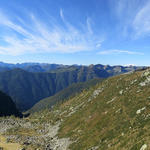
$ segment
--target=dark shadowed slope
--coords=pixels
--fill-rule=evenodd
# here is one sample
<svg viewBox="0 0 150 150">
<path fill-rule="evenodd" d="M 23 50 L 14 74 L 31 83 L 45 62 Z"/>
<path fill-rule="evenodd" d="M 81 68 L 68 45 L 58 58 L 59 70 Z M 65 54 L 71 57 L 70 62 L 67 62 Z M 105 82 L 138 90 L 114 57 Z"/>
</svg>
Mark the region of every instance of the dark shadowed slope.
<svg viewBox="0 0 150 150">
<path fill-rule="evenodd" d="M 0 116 L 8 116 L 13 115 L 18 117 L 22 117 L 22 115 L 17 109 L 14 103 L 11 98 L 12 97 L 10 97 L 2 92 L 0 90 Z"/>
</svg>

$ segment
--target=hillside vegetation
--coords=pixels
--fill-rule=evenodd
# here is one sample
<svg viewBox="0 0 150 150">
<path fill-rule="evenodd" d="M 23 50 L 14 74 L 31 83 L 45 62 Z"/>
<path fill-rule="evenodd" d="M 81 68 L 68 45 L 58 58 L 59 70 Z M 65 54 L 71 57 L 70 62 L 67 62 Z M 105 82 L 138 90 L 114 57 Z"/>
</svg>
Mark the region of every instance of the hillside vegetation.
<svg viewBox="0 0 150 150">
<path fill-rule="evenodd" d="M 146 69 L 148 70 L 138 71 L 109 78 L 98 84 L 94 86 L 89 89 L 84 90 L 80 93 L 65 101 L 61 104 L 56 105 L 52 110 L 48 109 L 35 113 L 28 118 L 24 120 L 20 121 L 18 119 L 16 126 L 8 126 L 8 129 L 3 133 L 7 138 L 12 139 L 16 142 L 22 141 L 27 150 L 28 150 L 28 147 L 37 147 L 42 150 L 46 148 L 49 148 L 53 150 L 104 150 L 146 150 L 150 149 L 150 79 L 150 69 Z M 8 120 L 7 118 L 7 122 L 13 122 L 13 120 Z M 0 122 L 1 127 L 4 122 Z"/>
<path fill-rule="evenodd" d="M 52 108 L 55 104 L 59 103 L 63 103 L 61 102 L 65 101 L 74 96 L 77 94 L 81 93 L 83 90 L 87 89 L 96 84 L 100 82 L 102 82 L 103 79 L 99 79 L 98 78 L 94 79 L 84 82 L 75 83 L 64 89 L 57 93 L 53 96 L 51 96 L 41 100 L 32 107 L 28 112 L 33 113 L 33 112 L 37 112 L 47 108 L 48 109 Z"/>
<path fill-rule="evenodd" d="M 150 70 L 135 72 L 130 74 L 126 74 L 114 77 L 108 79 L 87 91 L 85 91 L 69 100 L 58 106 L 51 112 L 50 111 L 51 116 L 45 111 L 43 119 L 49 119 L 54 121 L 54 123 L 60 119 L 62 121 L 58 135 L 61 138 L 67 137 L 73 142 L 70 146 L 71 150 L 97 149 L 102 150 L 110 149 L 111 150 L 125 149 L 130 150 L 143 150 L 142 147 L 150 147 L 150 95 Z M 35 116 L 38 117 L 38 115 Z"/>
</svg>

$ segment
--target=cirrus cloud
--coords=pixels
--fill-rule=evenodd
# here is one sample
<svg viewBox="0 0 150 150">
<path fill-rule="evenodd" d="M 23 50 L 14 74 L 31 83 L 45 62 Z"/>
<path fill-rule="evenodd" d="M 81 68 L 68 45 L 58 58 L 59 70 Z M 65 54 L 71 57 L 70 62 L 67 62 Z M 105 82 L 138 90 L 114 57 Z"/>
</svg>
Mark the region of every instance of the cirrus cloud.
<svg viewBox="0 0 150 150">
<path fill-rule="evenodd" d="M 132 51 L 124 50 L 113 49 L 115 50 L 107 50 L 99 52 L 98 54 L 102 55 L 106 55 L 117 54 L 123 54 L 136 55 L 144 55 L 144 53 Z"/>
<path fill-rule="evenodd" d="M 48 25 L 40 20 L 34 15 L 30 13 L 31 14 L 28 14 L 30 21 L 30 23 L 29 23 L 22 19 L 18 19 L 17 15 L 15 18 L 18 21 L 13 21 L 10 17 L 5 15 L 4 13 L 0 12 L 0 16 L 1 20 L 0 23 L 0 27 L 5 28 L 6 31 L 5 34 L 0 35 L 0 54 L 21 55 L 21 54 L 30 53 L 50 53 L 54 52 L 61 53 L 73 53 L 82 51 L 86 51 L 95 50 L 100 47 L 103 40 L 97 36 L 93 34 L 92 28 L 89 17 L 85 22 L 84 27 L 84 29 L 80 29 L 71 24 L 65 19 L 64 14 L 62 9 L 60 9 L 60 18 L 63 22 L 63 24 L 61 24 L 52 17 L 55 21 L 55 23 L 49 20 L 50 23 Z M 5 43 L 4 45 L 1 43 Z M 93 35 L 91 36 L 92 33 Z"/>
</svg>

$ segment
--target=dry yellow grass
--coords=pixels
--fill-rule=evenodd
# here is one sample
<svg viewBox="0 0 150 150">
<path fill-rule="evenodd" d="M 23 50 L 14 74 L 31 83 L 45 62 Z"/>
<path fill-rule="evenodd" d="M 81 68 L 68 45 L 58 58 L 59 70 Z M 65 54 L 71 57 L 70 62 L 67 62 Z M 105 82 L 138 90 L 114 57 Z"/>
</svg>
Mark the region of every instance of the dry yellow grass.
<svg viewBox="0 0 150 150">
<path fill-rule="evenodd" d="M 20 145 L 17 143 L 8 143 L 6 142 L 6 138 L 0 135 L 0 147 L 1 147 L 5 150 L 20 150 L 21 149 L 21 145 Z"/>
</svg>

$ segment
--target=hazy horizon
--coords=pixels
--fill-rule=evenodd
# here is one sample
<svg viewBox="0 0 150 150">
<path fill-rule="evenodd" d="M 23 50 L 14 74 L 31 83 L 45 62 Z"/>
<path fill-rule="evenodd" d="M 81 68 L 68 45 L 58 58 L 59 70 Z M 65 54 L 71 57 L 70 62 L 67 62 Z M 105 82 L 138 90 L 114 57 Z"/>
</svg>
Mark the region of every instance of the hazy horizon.
<svg viewBox="0 0 150 150">
<path fill-rule="evenodd" d="M 33 62 L 31 61 L 27 62 L 29 61 L 25 62 L 18 62 L 14 63 L 12 62 L 8 62 L 0 61 L 0 63 L 12 64 L 16 65 L 17 64 L 27 64 L 25 63 L 30 64 L 30 63 L 33 64 L 31 63 L 36 64 L 36 63 L 43 64 L 49 64 L 64 65 L 68 65 L 69 66 L 73 65 L 84 66 L 97 65 L 112 66 L 125 66 L 123 67 L 128 66 L 142 66 L 149 67 L 150 65 L 143 65 L 129 64 L 113 64 L 115 65 L 107 64 L 98 63 L 92 64 L 93 63 L 85 64 L 76 64 L 78 63 L 74 64 L 69 64 L 57 63 L 53 62 L 55 63 L 51 62 L 53 63 L 47 62 Z"/>
</svg>

